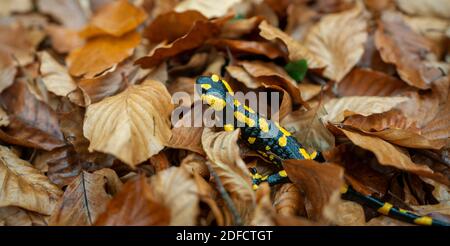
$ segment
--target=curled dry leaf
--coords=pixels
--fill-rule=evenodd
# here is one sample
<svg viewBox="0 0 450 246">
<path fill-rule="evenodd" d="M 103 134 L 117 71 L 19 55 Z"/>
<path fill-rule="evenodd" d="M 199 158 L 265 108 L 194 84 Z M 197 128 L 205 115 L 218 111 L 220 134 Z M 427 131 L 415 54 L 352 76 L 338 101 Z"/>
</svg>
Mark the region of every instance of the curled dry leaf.
<svg viewBox="0 0 450 246">
<path fill-rule="evenodd" d="M 435 140 L 445 140 L 448 146 L 450 134 L 450 96 L 448 96 L 446 104 L 442 105 L 440 111 L 437 113 L 435 118 L 421 129 L 421 135 L 428 139 Z"/>
<path fill-rule="evenodd" d="M 327 65 L 324 71 L 324 76 L 338 82 L 358 63 L 364 52 L 364 46 L 368 36 L 367 31 L 367 24 L 363 14 L 364 9 L 362 4 L 356 4 L 354 8 L 346 11 L 328 15 L 322 18 L 319 23 L 313 26 L 308 33 L 305 39 L 305 45 L 307 49 L 322 60 Z"/>
<path fill-rule="evenodd" d="M 150 183 L 152 190 L 154 199 L 162 205 L 170 210 L 170 221 L 169 225 L 174 226 L 182 226 L 197 225 L 197 217 L 199 213 L 199 205 L 198 190 L 195 182 L 192 176 L 183 168 L 176 167 L 172 167 L 165 170 L 152 177 Z"/>
<path fill-rule="evenodd" d="M 326 66 L 326 62 L 322 58 L 317 56 L 313 53 L 307 48 L 282 31 L 280 29 L 269 24 L 264 20 L 259 26 L 260 31 L 261 29 L 260 35 L 264 38 L 268 40 L 273 40 L 280 39 L 286 46 L 288 50 L 289 54 L 289 61 L 295 61 L 303 59 L 306 59 L 308 63 L 308 67 L 312 69 L 318 68 L 322 68 Z"/>
<path fill-rule="evenodd" d="M 173 11 L 160 15 L 154 20 L 151 23 L 144 31 L 144 36 L 152 42 L 157 43 L 165 41 L 172 42 L 181 37 L 189 32 L 196 21 L 207 21 L 208 19 L 198 11 L 191 10 L 179 13 Z"/>
<path fill-rule="evenodd" d="M 238 19 L 225 23 L 222 29 L 221 36 L 221 38 L 230 39 L 238 39 L 242 36 L 250 33 L 254 31 L 263 19 L 261 16 L 255 16 L 245 19 Z"/>
<path fill-rule="evenodd" d="M 81 102 L 83 100 L 81 92 L 77 91 L 78 87 L 72 78 L 69 74 L 66 68 L 58 63 L 48 52 L 43 52 L 38 54 L 41 64 L 40 65 L 40 72 L 42 76 L 42 80 L 48 90 L 56 95 L 65 97 L 71 94 L 69 98 L 73 98 L 74 102 L 75 101 Z"/>
<path fill-rule="evenodd" d="M 267 183 L 263 183 L 256 192 L 256 208 L 255 206 L 253 217 L 249 225 L 256 226 L 274 226 L 275 224 L 274 218 L 276 214 L 274 207 L 272 205 L 270 193 L 270 188 Z"/>
<path fill-rule="evenodd" d="M 21 159 L 8 148 L 0 145 L 0 176 L 3 178 L 0 186 L 0 207 L 13 206 L 19 207 L 31 211 L 32 211 L 49 216 L 56 204 L 57 199 L 62 195 L 62 191 L 58 187 L 51 183 L 47 176 L 43 175 L 40 171 L 34 168 L 31 164 L 26 161 Z"/>
<path fill-rule="evenodd" d="M 301 190 L 305 192 L 306 198 L 306 208 L 309 217 L 317 221 L 324 220 L 333 220 L 337 203 L 340 201 L 340 189 L 344 183 L 344 172 L 343 168 L 335 164 L 329 163 L 320 163 L 310 160 L 285 160 L 283 165 L 291 181 Z"/>
<path fill-rule="evenodd" d="M 128 181 L 124 186 L 122 191 L 115 196 L 108 204 L 106 209 L 103 213 L 99 215 L 94 225 L 103 226 L 157 226 L 168 225 L 170 221 L 170 212 L 168 208 L 163 206 L 152 197 L 151 188 L 147 182 L 147 179 L 141 175 L 137 179 Z"/>
<path fill-rule="evenodd" d="M 73 29 L 78 30 L 82 28 L 87 22 L 88 16 L 86 12 L 84 12 L 83 8 L 80 3 L 80 1 L 72 1 L 50 0 L 38 0 L 37 5 L 38 9 L 42 12 L 50 15 L 57 20 L 62 23 L 64 27 Z"/>
<path fill-rule="evenodd" d="M 420 134 L 411 130 L 407 129 L 397 129 L 394 128 L 390 129 L 386 129 L 381 131 L 375 132 L 364 132 L 369 135 L 376 136 L 389 142 L 400 146 L 412 148 L 425 149 L 441 149 L 446 143 L 446 141 L 441 139 L 431 140 Z"/>
<path fill-rule="evenodd" d="M 89 151 L 94 150 L 112 154 L 130 166 L 133 167 L 159 152 L 170 138 L 171 134 L 169 117 L 173 107 L 170 100 L 170 96 L 165 86 L 161 82 L 149 80 L 139 85 L 133 85 L 123 92 L 119 94 L 105 99 L 98 103 L 90 105 L 87 109 L 83 130 L 85 137 L 90 140 Z"/>
<path fill-rule="evenodd" d="M 1 94 L 0 101 L 8 115 L 10 122 L 8 126 L 0 130 L 0 139 L 9 143 L 28 147 L 49 150 L 64 146 L 65 142 L 58 121 L 56 114 L 48 105 L 36 99 L 33 94 L 29 91 L 25 82 L 19 80 Z"/>
<path fill-rule="evenodd" d="M 0 53 L 0 93 L 7 88 L 12 85 L 13 82 L 17 72 L 17 69 L 13 61 L 12 57 L 9 57 L 9 55 L 2 54 L 1 50 Z"/>
<path fill-rule="evenodd" d="M 301 194 L 299 189 L 295 185 L 291 183 L 286 183 L 281 186 L 279 190 L 276 191 L 274 200 L 273 204 L 278 214 L 288 216 L 295 216 L 299 215 L 304 216 L 306 215 L 304 200 L 304 198 Z"/>
<path fill-rule="evenodd" d="M 5 226 L 46 226 L 47 224 L 43 215 L 33 212 L 17 207 L 10 206 L 8 207 L 4 207 L 0 208 L 0 224 L 2 220 Z"/>
<path fill-rule="evenodd" d="M 366 224 L 365 220 L 365 216 L 363 207 L 359 204 L 351 201 L 341 201 L 340 203 L 339 201 L 337 208 L 336 217 L 333 222 L 337 225 L 342 226 L 362 226 Z"/>
<path fill-rule="evenodd" d="M 395 64 L 398 72 L 401 78 L 410 85 L 422 89 L 428 89 L 434 81 L 438 80 L 444 76 L 443 72 L 437 67 L 429 62 L 435 60 L 431 58 L 431 43 L 425 38 L 414 32 L 403 20 L 401 15 L 393 12 L 385 12 L 379 22 L 375 35 L 375 44 L 380 53 L 384 62 Z"/>
<path fill-rule="evenodd" d="M 338 85 L 337 90 L 337 94 L 341 96 L 392 96 L 397 95 L 403 92 L 413 90 L 407 84 L 400 80 L 387 74 L 373 70 L 369 69 L 354 68 Z"/>
<path fill-rule="evenodd" d="M 195 153 L 191 153 L 182 160 L 180 166 L 184 168 L 186 170 L 191 173 L 195 173 L 206 179 L 210 178 L 210 174 L 206 163 L 206 159 L 202 156 Z"/>
<path fill-rule="evenodd" d="M 241 159 L 237 142 L 239 134 L 238 130 L 231 132 L 215 132 L 209 128 L 205 128 L 202 135 L 202 144 L 208 158 L 211 162 L 212 169 L 216 172 L 220 180 L 232 199 L 239 211 L 244 222 L 248 222 L 250 214 L 255 205 L 255 195 L 252 189 L 251 182 L 251 176 L 243 160 Z"/>
<path fill-rule="evenodd" d="M 450 18 L 450 3 L 445 0 L 417 0 L 413 1 L 403 0 L 396 0 L 397 6 L 403 11 L 409 14 L 413 15 L 426 16 L 446 18 Z"/>
<path fill-rule="evenodd" d="M 63 196 L 60 199 L 57 206 L 49 219 L 49 225 L 56 226 L 56 225 L 75 226 L 83 226 L 92 225 L 100 214 L 106 209 L 107 203 L 112 197 L 106 192 L 105 185 L 106 181 L 103 175 L 82 171 L 78 176 L 66 189 Z"/>
<path fill-rule="evenodd" d="M 216 200 L 217 200 L 217 191 L 214 190 L 211 185 L 195 171 L 193 171 L 194 179 L 198 188 L 198 195 L 201 201 L 207 204 L 210 208 L 215 218 L 216 222 L 218 226 L 225 226 L 224 215 L 221 210 Z"/>
<path fill-rule="evenodd" d="M 9 118 L 6 112 L 0 107 L 0 127 L 1 127 L 9 125 Z"/>
<path fill-rule="evenodd" d="M 412 132 L 418 132 L 419 129 L 415 127 L 415 122 L 406 117 L 401 111 L 397 109 L 393 109 L 383 113 L 368 115 L 370 116 L 355 115 L 348 117 L 343 123 L 344 125 L 349 126 L 356 128 L 365 132 L 380 131 L 387 129 L 407 129 Z"/>
<path fill-rule="evenodd" d="M 365 96 L 353 96 L 349 97 L 345 97 L 337 99 L 332 99 L 326 103 L 324 106 L 327 113 L 322 119 L 326 122 L 338 123 L 343 121 L 345 117 L 357 114 L 367 116 L 374 114 L 382 113 L 390 110 L 399 104 L 408 100 L 408 97 L 383 97 L 371 96 L 373 97 Z"/>
<path fill-rule="evenodd" d="M 307 111 L 299 110 L 293 112 L 286 117 L 281 121 L 282 125 L 289 129 L 293 129 L 294 135 L 300 143 L 306 147 L 314 149 L 320 151 L 324 151 L 329 149 L 333 147 L 335 143 L 335 138 L 322 122 L 321 119 L 326 113 L 322 105 L 318 105 L 312 109 Z"/>
<path fill-rule="evenodd" d="M 111 35 L 117 37 L 119 37 L 130 31 L 134 30 L 137 27 L 148 17 L 144 10 L 138 8 L 126 0 L 117 0 L 119 1 L 114 1 L 102 7 L 90 21 L 89 23 L 80 34 L 83 38 L 88 38 L 101 35 Z"/>
<path fill-rule="evenodd" d="M 198 11 L 208 18 L 219 17 L 224 16 L 232 6 L 242 1 L 243 0 L 221 0 L 220 2 L 216 2 L 205 0 L 184 0 L 177 4 L 174 11 L 180 12 L 184 12 L 188 10 L 194 10 Z"/>
<path fill-rule="evenodd" d="M 69 71 L 72 76 L 83 76 L 86 78 L 91 78 L 112 67 L 127 58 L 132 54 L 134 49 L 141 41 L 140 35 L 136 32 L 130 32 L 121 37 L 102 36 L 91 39 L 82 47 L 72 51 L 67 58 L 67 62 L 69 66 Z"/>
<path fill-rule="evenodd" d="M 369 136 L 346 130 L 340 129 L 354 144 L 364 149 L 366 149 L 374 153 L 378 160 L 380 164 L 393 167 L 422 176 L 430 178 L 442 183 L 446 184 L 450 184 L 450 181 L 441 174 L 433 172 L 428 166 L 414 163 L 409 156 L 405 151 L 377 137 Z"/>
<path fill-rule="evenodd" d="M 5 64 L 11 64 L 14 56 L 18 61 L 22 67 L 29 64 L 33 61 L 33 56 L 37 45 L 40 41 L 40 38 L 36 40 L 36 37 L 33 37 L 32 33 L 26 31 L 26 29 L 23 25 L 19 24 L 10 26 L 2 24 L 0 27 L 0 61 L 4 62 L 5 61 L 11 61 Z"/>
<path fill-rule="evenodd" d="M 274 59 L 283 56 L 283 53 L 273 44 L 268 42 L 252 41 L 239 40 L 225 39 L 214 39 L 207 42 L 213 45 L 220 49 L 226 50 L 226 48 L 230 48 L 234 53 L 245 54 L 249 54 L 262 55 L 266 56 L 271 59 Z"/>
<path fill-rule="evenodd" d="M 197 21 L 188 33 L 172 42 L 168 44 L 163 42 L 158 45 L 151 51 L 149 55 L 139 59 L 134 63 L 139 65 L 143 68 L 150 68 L 155 66 L 161 63 L 166 59 L 182 53 L 182 52 L 196 48 L 200 46 L 208 39 L 218 34 L 219 30 L 215 24 L 211 22 Z"/>
</svg>

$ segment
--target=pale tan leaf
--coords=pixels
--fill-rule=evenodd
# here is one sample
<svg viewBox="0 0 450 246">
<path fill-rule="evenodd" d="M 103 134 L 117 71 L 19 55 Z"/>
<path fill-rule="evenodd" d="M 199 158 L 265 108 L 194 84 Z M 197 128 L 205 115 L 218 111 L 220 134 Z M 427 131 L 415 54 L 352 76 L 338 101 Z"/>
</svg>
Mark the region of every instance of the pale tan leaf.
<svg viewBox="0 0 450 246">
<path fill-rule="evenodd" d="M 243 220 L 248 222 L 250 214 L 255 205 L 255 195 L 252 189 L 251 180 L 251 176 L 243 160 L 241 159 L 237 142 L 239 134 L 238 130 L 231 132 L 215 132 L 209 128 L 205 128 L 202 137 L 202 145 L 211 163 L 212 169 L 216 172 L 225 188 L 228 192 L 239 211 Z"/>
<path fill-rule="evenodd" d="M 256 226 L 272 226 L 276 225 L 274 217 L 276 216 L 276 212 L 272 205 L 270 193 L 270 189 L 267 183 L 263 183 L 256 192 L 256 205 L 253 217 L 249 225 Z"/>
<path fill-rule="evenodd" d="M 313 69 L 316 68 L 322 68 L 327 65 L 325 61 L 320 57 L 313 53 L 306 47 L 282 31 L 280 29 L 269 24 L 264 20 L 259 26 L 261 36 L 268 40 L 273 40 L 280 39 L 287 47 L 289 54 L 289 58 L 291 61 L 295 61 L 303 59 L 306 59 L 308 63 L 308 67 Z"/>
<path fill-rule="evenodd" d="M 176 167 L 172 167 L 165 170 L 152 177 L 150 183 L 154 198 L 162 205 L 170 209 L 170 226 L 192 226 L 197 224 L 197 217 L 199 213 L 199 202 L 197 186 L 193 178 L 184 168 Z"/>
<path fill-rule="evenodd" d="M 450 18 L 450 2 L 447 0 L 416 0 L 412 1 L 408 0 L 396 0 L 397 6 L 403 11 L 411 15 L 428 16 L 435 17 Z"/>
<path fill-rule="evenodd" d="M 79 29 L 83 27 L 87 23 L 88 15 L 84 12 L 82 7 L 79 1 L 74 1 L 52 0 L 37 0 L 37 6 L 40 12 L 48 14 L 60 22 L 66 27 L 75 29 Z"/>
<path fill-rule="evenodd" d="M 62 192 L 57 186 L 51 183 L 47 176 L 43 175 L 40 171 L 36 169 L 28 162 L 17 157 L 11 150 L 4 146 L 0 146 L 0 180 L 2 180 L 0 187 L 0 207 L 13 206 L 20 207 L 32 211 L 47 215 L 51 213 L 56 203 L 57 199 L 61 196 Z"/>
<path fill-rule="evenodd" d="M 210 175 L 206 162 L 206 158 L 200 155 L 195 153 L 191 153 L 182 160 L 180 166 L 184 168 L 189 172 L 191 173 L 195 173 L 206 179 L 210 177 Z"/>
<path fill-rule="evenodd" d="M 9 118 L 7 114 L 3 109 L 3 108 L 0 107 L 0 127 L 6 126 L 10 124 Z"/>
<path fill-rule="evenodd" d="M 328 130 L 322 122 L 321 119 L 326 113 L 323 106 L 319 105 L 311 110 L 306 111 L 302 110 L 298 110 L 293 112 L 284 118 L 281 122 L 284 127 L 293 131 L 295 136 L 300 143 L 305 147 L 321 151 L 327 150 L 333 147 L 335 143 L 335 139 L 333 135 Z"/>
<path fill-rule="evenodd" d="M 327 65 L 324 72 L 324 76 L 338 82 L 358 63 L 364 52 L 364 46 L 368 36 L 367 31 L 367 24 L 363 14 L 363 9 L 362 4 L 357 4 L 353 9 L 343 12 L 328 15 L 322 18 L 319 23 L 312 27 L 305 39 L 305 46 L 316 56 L 321 58 Z"/>
<path fill-rule="evenodd" d="M 242 1 L 243 0 L 223 0 L 219 1 L 199 0 L 184 0 L 175 6 L 175 11 L 179 12 L 183 12 L 189 10 L 197 10 L 205 16 L 209 18 L 218 17 L 224 16 L 232 6 Z"/>
<path fill-rule="evenodd" d="M 397 168 L 405 171 L 414 173 L 420 176 L 428 177 L 437 181 L 449 185 L 450 181 L 441 174 L 440 173 L 436 173 L 426 165 L 417 164 L 412 161 L 407 152 L 377 137 L 372 136 L 364 135 L 354 132 L 342 129 L 340 129 L 354 144 L 364 149 L 366 149 L 374 153 L 376 157 L 380 164 Z"/>
<path fill-rule="evenodd" d="M 26 12 L 32 10 L 33 6 L 32 1 L 30 0 L 3 0 L 1 1 L 0 2 L 0 16 L 7 16 L 11 14 L 13 12 Z"/>
<path fill-rule="evenodd" d="M 439 141 L 439 139 L 433 140 L 428 139 L 423 135 L 412 131 L 407 129 L 400 129 L 393 128 L 389 129 L 385 129 L 381 131 L 375 132 L 369 132 L 363 131 L 367 134 L 371 135 L 376 136 L 389 142 L 400 146 L 412 148 L 427 149 L 440 149 L 445 145 L 446 141 Z"/>
<path fill-rule="evenodd" d="M 82 95 L 80 91 L 76 91 L 78 87 L 72 78 L 69 74 L 66 67 L 60 64 L 47 52 L 38 53 L 40 60 L 40 74 L 41 72 L 43 82 L 48 90 L 56 95 L 65 97 L 71 94 L 71 96 L 76 98 L 79 101 L 83 100 Z"/>
<path fill-rule="evenodd" d="M 387 97 L 354 96 L 350 97 L 345 97 L 337 99 L 333 99 L 327 102 L 324 106 L 327 113 L 322 119 L 326 122 L 329 121 L 329 122 L 338 123 L 343 121 L 346 116 L 354 115 L 357 114 L 365 116 L 368 116 L 373 114 L 382 113 L 390 110 L 399 104 L 408 100 L 408 98 L 404 97 Z"/>
<path fill-rule="evenodd" d="M 9 206 L 0 208 L 0 221 L 4 221 L 6 226 L 46 226 L 47 224 L 44 216 L 40 214 L 33 212 L 28 211 L 24 209 L 17 207 Z"/>
<path fill-rule="evenodd" d="M 306 214 L 304 201 L 304 197 L 301 194 L 299 189 L 295 185 L 291 183 L 287 183 L 282 185 L 279 190 L 275 193 L 275 196 L 273 204 L 278 214 L 288 216 L 293 216 L 300 215 L 305 216 Z"/>
<path fill-rule="evenodd" d="M 357 203 L 350 201 L 342 201 L 338 204 L 337 209 L 336 216 L 333 222 L 337 225 L 342 226 L 361 226 L 366 224 L 365 222 L 365 218 L 364 211 L 363 207 Z"/>
<path fill-rule="evenodd" d="M 139 85 L 133 85 L 123 92 L 119 94 L 105 99 L 98 103 L 90 105 L 87 110 L 84 123 L 83 130 L 85 137 L 91 141 L 89 148 L 90 151 L 96 150 L 114 155 L 133 168 L 138 164 L 146 160 L 163 149 L 171 135 L 170 125 L 170 121 L 169 117 L 173 107 L 171 103 L 170 96 L 165 86 L 161 82 L 149 80 Z"/>
<path fill-rule="evenodd" d="M 106 208 L 108 202 L 112 197 L 106 192 L 105 187 L 106 180 L 101 174 L 92 174 L 85 171 L 82 171 L 72 183 L 68 185 L 56 208 L 53 212 L 49 220 L 49 225 L 56 226 L 82 226 L 93 225 L 96 219 Z"/>
</svg>

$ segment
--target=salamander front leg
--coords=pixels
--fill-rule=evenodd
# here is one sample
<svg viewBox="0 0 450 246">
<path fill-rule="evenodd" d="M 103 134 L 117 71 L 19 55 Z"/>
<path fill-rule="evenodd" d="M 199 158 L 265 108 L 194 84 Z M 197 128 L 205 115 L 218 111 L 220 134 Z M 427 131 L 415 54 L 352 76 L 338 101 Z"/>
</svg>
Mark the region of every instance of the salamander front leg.
<svg viewBox="0 0 450 246">
<path fill-rule="evenodd" d="M 250 170 L 252 174 L 252 178 L 253 190 L 257 190 L 259 186 L 262 182 L 267 182 L 271 186 L 278 184 L 286 183 L 289 182 L 289 178 L 288 178 L 285 170 L 278 171 L 277 173 L 274 173 L 270 175 L 263 176 L 259 174 L 256 168 L 251 168 Z"/>
</svg>

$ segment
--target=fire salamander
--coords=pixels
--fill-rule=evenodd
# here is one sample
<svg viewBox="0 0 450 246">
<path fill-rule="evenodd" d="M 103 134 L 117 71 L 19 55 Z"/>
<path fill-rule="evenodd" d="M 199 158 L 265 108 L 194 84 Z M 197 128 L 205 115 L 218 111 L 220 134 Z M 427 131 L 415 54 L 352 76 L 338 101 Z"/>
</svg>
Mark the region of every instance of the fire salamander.
<svg viewBox="0 0 450 246">
<path fill-rule="evenodd" d="M 289 181 L 286 171 L 282 169 L 282 160 L 287 159 L 313 159 L 319 161 L 323 161 L 322 155 L 315 151 L 310 153 L 300 144 L 292 134 L 276 122 L 264 118 L 252 109 L 240 103 L 234 96 L 234 92 L 228 83 L 217 75 L 210 76 L 201 76 L 197 78 L 196 83 L 203 102 L 207 104 L 216 111 L 223 112 L 222 122 L 225 131 L 232 131 L 239 127 L 241 131 L 240 139 L 267 161 L 277 165 L 280 171 L 270 175 L 264 176 L 258 173 L 256 169 L 251 169 L 253 181 L 253 188 L 257 189 L 259 184 L 263 182 L 267 182 L 271 185 L 283 183 Z M 419 225 L 450 226 L 446 222 L 434 219 L 428 216 L 421 216 L 406 210 L 396 207 L 389 203 L 380 201 L 374 197 L 365 195 L 358 192 L 350 186 L 345 185 L 341 190 L 341 194 L 344 199 L 355 201 L 361 204 L 369 207 L 384 215 L 403 221 Z"/>
</svg>

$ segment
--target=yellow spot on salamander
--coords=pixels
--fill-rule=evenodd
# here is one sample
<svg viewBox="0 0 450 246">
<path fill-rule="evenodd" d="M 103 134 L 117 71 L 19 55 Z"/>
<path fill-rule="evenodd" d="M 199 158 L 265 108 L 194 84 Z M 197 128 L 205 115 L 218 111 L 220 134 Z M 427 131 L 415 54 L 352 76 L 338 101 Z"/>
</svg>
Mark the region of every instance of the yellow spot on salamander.
<svg viewBox="0 0 450 246">
<path fill-rule="evenodd" d="M 234 126 L 230 124 L 225 124 L 224 127 L 225 131 L 229 132 L 234 130 Z"/>
<path fill-rule="evenodd" d="M 399 211 L 400 213 L 404 213 L 404 214 L 408 213 L 408 211 L 404 209 L 401 209 L 400 207 Z"/>
<path fill-rule="evenodd" d="M 253 175 L 253 179 L 260 179 L 263 177 L 258 173 L 257 173 Z"/>
<path fill-rule="evenodd" d="M 266 146 L 265 149 L 267 151 L 271 149 L 270 146 Z"/>
<path fill-rule="evenodd" d="M 281 126 L 280 126 L 278 122 L 275 122 L 275 124 L 282 133 L 287 136 L 291 136 L 291 133 Z"/>
<path fill-rule="evenodd" d="M 384 215 L 388 215 L 389 213 L 389 212 L 393 206 L 392 204 L 385 202 L 387 203 L 383 203 L 385 204 L 377 210 L 380 213 Z"/>
<path fill-rule="evenodd" d="M 212 81 L 214 82 L 218 82 L 220 79 L 218 75 L 214 74 L 211 76 Z"/>
<path fill-rule="evenodd" d="M 287 174 L 285 170 L 283 170 L 279 172 L 280 177 L 287 177 Z"/>
<path fill-rule="evenodd" d="M 284 147 L 287 145 L 287 139 L 285 135 L 283 135 L 283 136 L 279 138 L 278 142 L 279 146 Z"/>
<path fill-rule="evenodd" d="M 265 177 L 264 175 L 261 179 L 261 181 L 266 181 L 267 180 L 269 176 L 267 174 Z"/>
<path fill-rule="evenodd" d="M 257 190 L 259 188 L 257 184 L 253 184 L 252 188 L 254 189 L 252 190 Z"/>
<path fill-rule="evenodd" d="M 251 113 L 255 113 L 255 111 L 246 105 L 242 106 L 244 107 L 244 109 Z"/>
<path fill-rule="evenodd" d="M 256 138 L 254 137 L 250 137 L 249 136 L 248 141 L 250 144 L 254 144 L 254 143 L 256 140 Z"/>
<path fill-rule="evenodd" d="M 213 108 L 214 110 L 219 111 L 223 110 L 226 105 L 227 104 L 225 100 L 222 99 L 215 96 L 209 95 L 202 95 L 201 98 L 204 102 L 206 102 L 209 106 Z"/>
<path fill-rule="evenodd" d="M 303 157 L 304 159 L 308 160 L 312 159 L 308 152 L 303 148 L 299 148 L 299 152 Z"/>
<path fill-rule="evenodd" d="M 414 220 L 414 223 L 420 225 L 432 225 L 433 219 L 431 217 L 427 216 L 423 216 L 421 217 L 420 217 Z"/>
<path fill-rule="evenodd" d="M 347 193 L 348 189 L 348 185 L 344 184 L 345 185 L 341 186 L 340 191 L 341 194 L 343 194 Z"/>
<path fill-rule="evenodd" d="M 311 155 L 310 153 L 310 157 L 312 160 L 316 158 L 317 156 L 317 151 L 314 151 Z"/>
<path fill-rule="evenodd" d="M 232 96 L 234 96 L 234 93 L 232 89 L 228 83 L 227 81 L 223 80 L 222 81 L 223 84 L 227 90 L 228 93 Z"/>
<path fill-rule="evenodd" d="M 267 133 L 269 130 L 269 126 L 267 122 L 264 118 L 259 118 L 259 122 L 258 120 L 260 128 L 262 131 Z"/>
<path fill-rule="evenodd" d="M 275 156 L 271 154 L 270 156 L 269 154 L 269 159 L 272 160 L 276 157 Z"/>
<path fill-rule="evenodd" d="M 242 113 L 242 112 L 236 111 L 238 112 L 234 112 L 234 115 L 236 119 L 242 123 L 244 123 L 250 127 L 253 127 L 255 125 L 255 121 L 254 120 L 249 118 Z"/>
<path fill-rule="evenodd" d="M 201 88 L 205 89 L 206 90 L 210 89 L 211 87 L 211 85 L 209 84 L 201 84 Z"/>
</svg>

